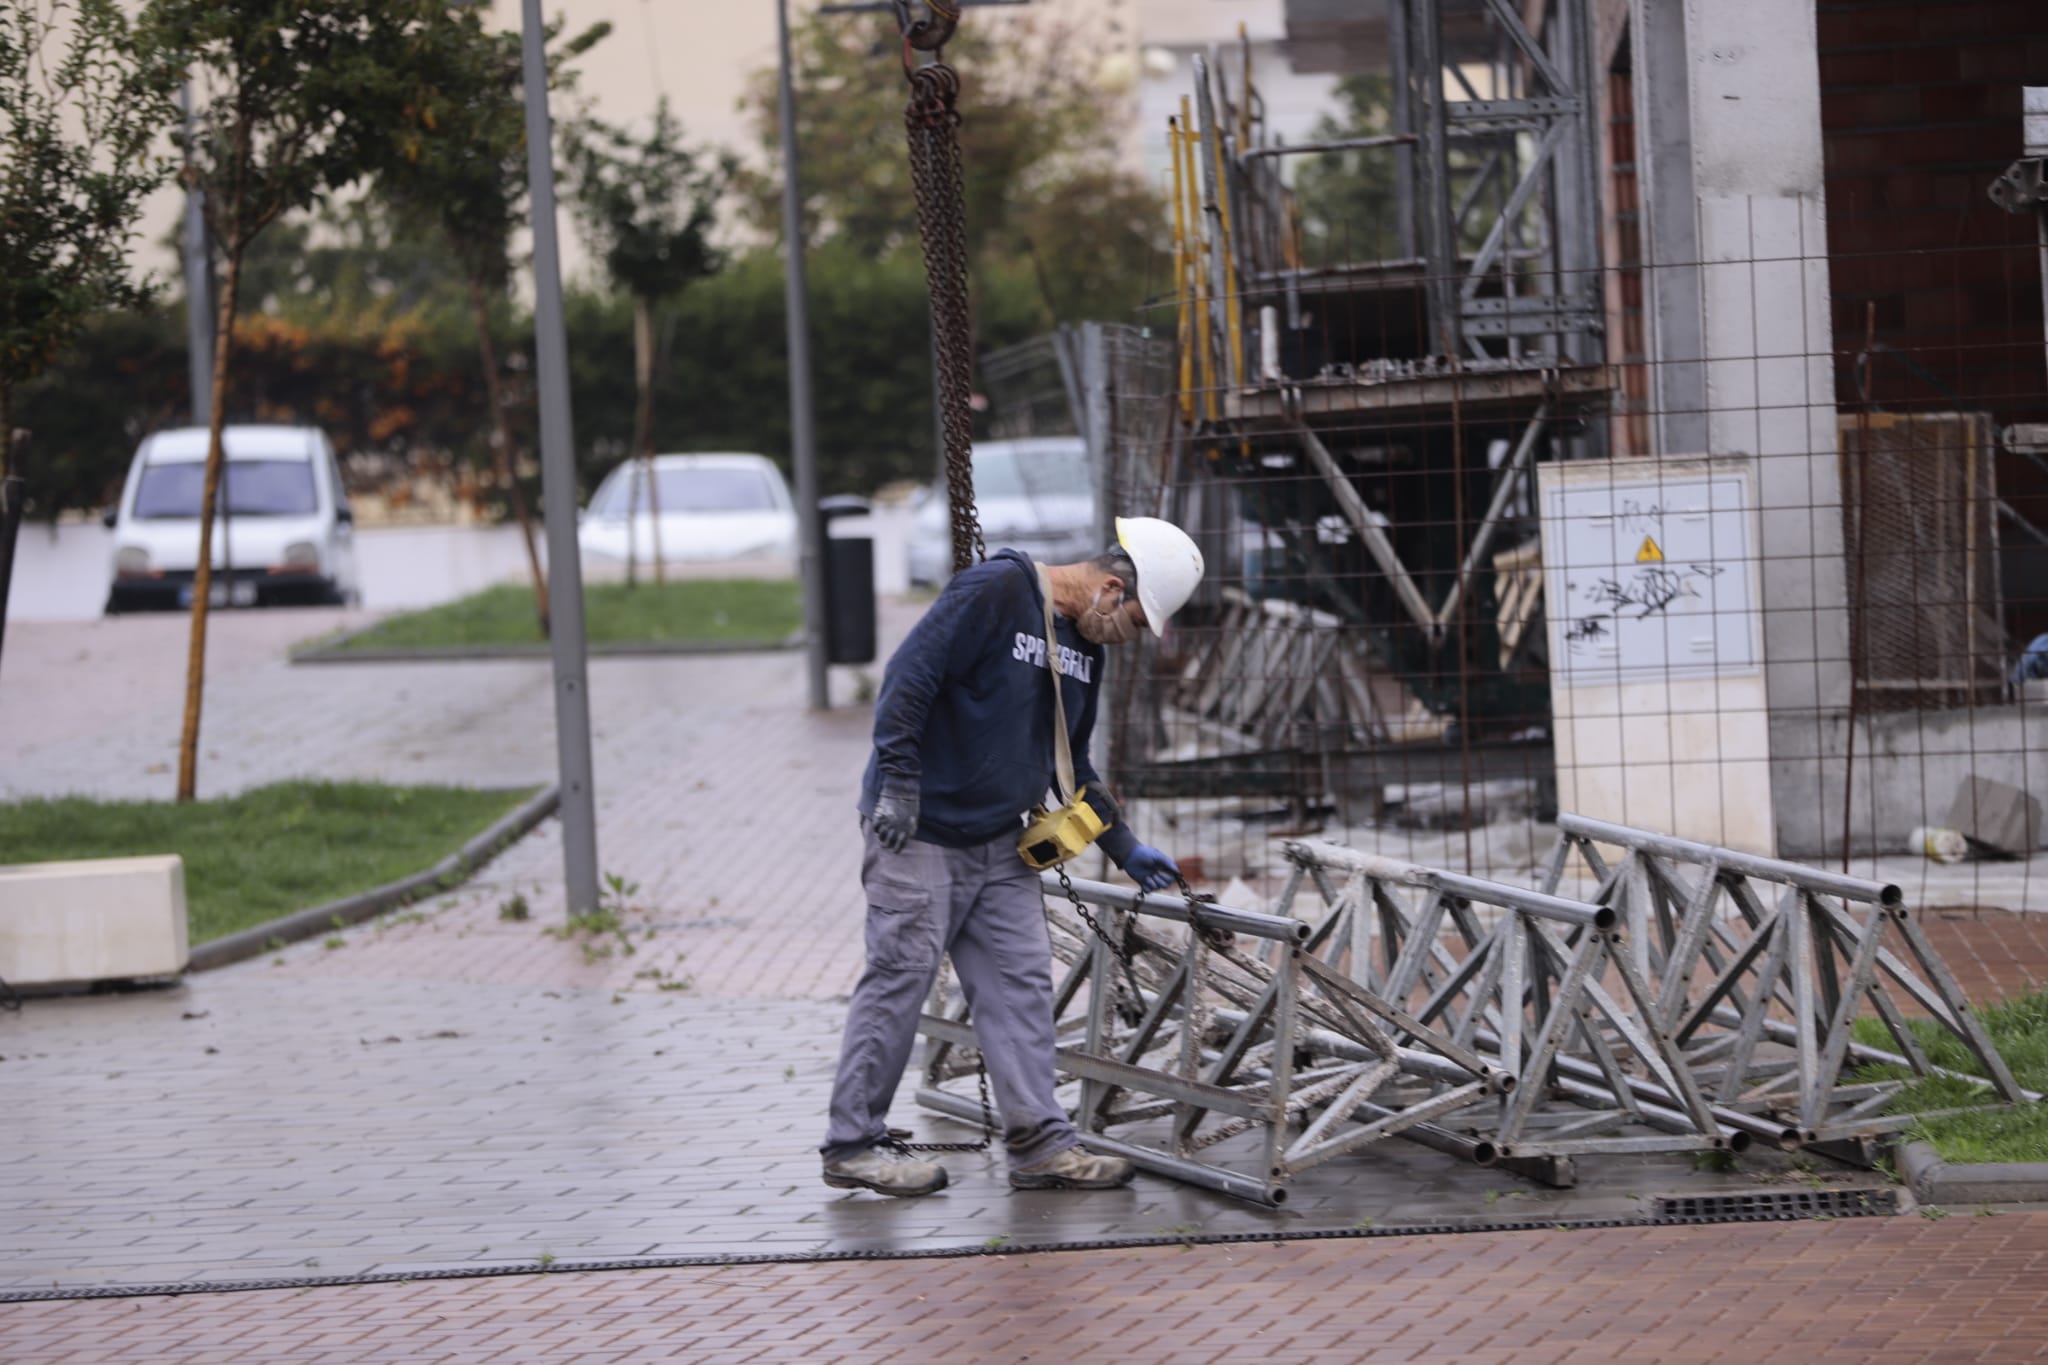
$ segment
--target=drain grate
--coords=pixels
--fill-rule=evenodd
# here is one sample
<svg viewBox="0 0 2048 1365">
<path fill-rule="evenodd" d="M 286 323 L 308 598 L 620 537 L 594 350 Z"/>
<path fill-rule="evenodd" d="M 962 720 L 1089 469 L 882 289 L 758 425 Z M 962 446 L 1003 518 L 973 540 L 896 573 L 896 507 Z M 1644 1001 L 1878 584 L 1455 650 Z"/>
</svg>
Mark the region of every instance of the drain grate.
<svg viewBox="0 0 2048 1365">
<path fill-rule="evenodd" d="M 1872 1188 L 1836 1188 L 1733 1192 L 1699 1195 L 1660 1195 L 1653 1197 L 1653 1216 L 1660 1220 L 1675 1222 L 1714 1222 L 1887 1215 L 1899 1213 L 1898 1190 L 1893 1187 Z"/>
</svg>

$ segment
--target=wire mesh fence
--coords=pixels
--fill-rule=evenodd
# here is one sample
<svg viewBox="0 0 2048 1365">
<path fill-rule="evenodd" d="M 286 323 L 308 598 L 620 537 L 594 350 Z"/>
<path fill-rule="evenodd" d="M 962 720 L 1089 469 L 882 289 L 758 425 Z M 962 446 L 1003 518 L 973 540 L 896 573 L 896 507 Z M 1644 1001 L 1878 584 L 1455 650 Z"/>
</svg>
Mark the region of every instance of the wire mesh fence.
<svg viewBox="0 0 2048 1365">
<path fill-rule="evenodd" d="M 2048 629 L 2048 356 L 2043 347 L 2040 207 L 2009 215 L 1985 193 L 2003 163 L 1976 147 L 1950 164 L 1870 182 L 1832 142 L 1825 193 L 1686 195 L 1643 169 L 1645 82 L 1624 41 L 1572 43 L 1567 26 L 1599 27 L 1581 4 L 1555 5 L 1541 33 L 1512 33 L 1499 5 L 1449 25 L 1440 6 L 1406 0 L 1395 8 L 1460 50 L 1435 52 L 1416 29 L 1395 41 L 1394 103 L 1380 133 L 1319 147 L 1282 145 L 1228 52 L 1194 63 L 1190 96 L 1170 130 L 1174 248 L 1168 286 L 1134 324 L 1080 328 L 1059 342 L 1075 428 L 1094 459 L 1099 528 L 1114 514 L 1163 515 L 1196 536 L 1209 574 L 1168 635 L 1120 653 L 1102 738 L 1108 772 L 1144 838 L 1174 850 L 1206 882 L 1268 896 L 1284 871 L 1284 841 L 1304 835 L 1528 885 L 1564 811 L 1915 884 L 1936 904 L 2048 907 L 2048 888 L 2030 874 L 2048 773 L 2047 659 L 2028 645 Z M 1310 161 L 1385 162 L 1384 193 L 1358 197 L 1356 220 L 1305 222 L 1295 168 Z"/>
</svg>

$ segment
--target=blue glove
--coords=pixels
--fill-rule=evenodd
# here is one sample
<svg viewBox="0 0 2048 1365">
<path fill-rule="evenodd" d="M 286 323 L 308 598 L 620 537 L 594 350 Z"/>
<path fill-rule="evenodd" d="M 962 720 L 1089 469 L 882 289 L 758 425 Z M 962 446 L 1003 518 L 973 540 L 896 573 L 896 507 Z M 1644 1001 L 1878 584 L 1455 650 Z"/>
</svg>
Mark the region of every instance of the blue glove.
<svg viewBox="0 0 2048 1365">
<path fill-rule="evenodd" d="M 887 851 L 899 852 L 914 835 L 920 819 L 920 795 L 917 785 L 891 780 L 884 783 L 871 818 L 878 843 Z"/>
<path fill-rule="evenodd" d="M 1162 851 L 1148 845 L 1137 844 L 1123 865 L 1124 871 L 1146 892 L 1157 892 L 1175 884 L 1180 878 L 1180 872 L 1174 861 Z"/>
</svg>

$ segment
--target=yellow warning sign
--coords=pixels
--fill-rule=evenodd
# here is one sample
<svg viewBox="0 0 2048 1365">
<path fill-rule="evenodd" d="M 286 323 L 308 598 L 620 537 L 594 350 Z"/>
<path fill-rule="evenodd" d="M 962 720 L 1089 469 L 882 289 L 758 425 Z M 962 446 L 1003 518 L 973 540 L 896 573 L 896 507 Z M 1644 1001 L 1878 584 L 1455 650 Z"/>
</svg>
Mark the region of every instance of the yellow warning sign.
<svg viewBox="0 0 2048 1365">
<path fill-rule="evenodd" d="M 1665 556 L 1653 537 L 1646 535 L 1635 558 L 1637 563 L 1659 563 L 1664 562 Z"/>
</svg>

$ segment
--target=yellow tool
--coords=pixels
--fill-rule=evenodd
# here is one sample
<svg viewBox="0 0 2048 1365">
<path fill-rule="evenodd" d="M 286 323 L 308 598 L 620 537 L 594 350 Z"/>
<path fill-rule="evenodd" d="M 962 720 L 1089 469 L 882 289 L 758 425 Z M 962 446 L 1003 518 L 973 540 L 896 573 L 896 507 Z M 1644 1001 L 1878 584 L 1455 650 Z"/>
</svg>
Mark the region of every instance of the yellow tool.
<svg viewBox="0 0 2048 1365">
<path fill-rule="evenodd" d="M 1108 827 L 1087 800 L 1085 786 L 1070 804 L 1055 810 L 1036 809 L 1019 842 L 1020 857 L 1034 870 L 1048 870 L 1081 854 L 1106 832 Z"/>
</svg>

